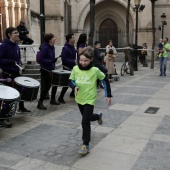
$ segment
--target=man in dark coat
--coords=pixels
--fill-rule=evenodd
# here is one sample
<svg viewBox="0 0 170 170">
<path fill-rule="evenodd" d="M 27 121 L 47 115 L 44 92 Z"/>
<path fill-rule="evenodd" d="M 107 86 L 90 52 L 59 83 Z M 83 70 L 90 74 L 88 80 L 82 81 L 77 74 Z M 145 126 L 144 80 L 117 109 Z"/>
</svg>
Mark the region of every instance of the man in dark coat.
<svg viewBox="0 0 170 170">
<path fill-rule="evenodd" d="M 17 29 L 19 33 L 19 39 L 23 41 L 22 45 L 23 44 L 29 44 L 29 45 L 33 43 L 34 41 L 26 35 L 30 33 L 29 32 L 26 27 L 25 24 L 25 22 L 21 20 L 19 26 L 18 24 Z"/>
</svg>

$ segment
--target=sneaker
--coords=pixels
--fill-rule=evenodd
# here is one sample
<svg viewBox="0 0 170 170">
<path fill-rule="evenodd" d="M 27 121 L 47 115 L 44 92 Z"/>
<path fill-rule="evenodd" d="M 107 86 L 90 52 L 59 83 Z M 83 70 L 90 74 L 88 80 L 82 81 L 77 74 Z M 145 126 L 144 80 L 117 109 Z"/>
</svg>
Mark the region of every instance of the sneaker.
<svg viewBox="0 0 170 170">
<path fill-rule="evenodd" d="M 0 126 L 6 127 L 7 128 L 11 128 L 12 127 L 12 123 L 11 123 L 7 120 L 0 120 Z"/>
<path fill-rule="evenodd" d="M 60 102 L 58 102 L 54 99 L 51 99 L 50 104 L 53 105 L 60 105 Z"/>
<path fill-rule="evenodd" d="M 75 94 L 74 93 L 70 93 L 70 98 L 75 98 Z"/>
<path fill-rule="evenodd" d="M 85 155 L 88 153 L 89 153 L 89 145 L 85 146 L 87 145 L 82 145 L 82 146 L 78 153 Z"/>
<path fill-rule="evenodd" d="M 65 104 L 66 103 L 63 98 L 58 98 L 58 102 L 59 102 L 63 104 Z"/>
<path fill-rule="evenodd" d="M 99 114 L 99 117 L 98 124 L 101 125 L 103 124 L 102 115 L 102 113 L 101 112 L 97 113 Z"/>
<path fill-rule="evenodd" d="M 20 108 L 19 107 L 18 112 L 23 112 L 21 113 L 27 112 L 31 112 L 31 111 L 27 109 L 24 107 L 25 108 Z"/>
</svg>

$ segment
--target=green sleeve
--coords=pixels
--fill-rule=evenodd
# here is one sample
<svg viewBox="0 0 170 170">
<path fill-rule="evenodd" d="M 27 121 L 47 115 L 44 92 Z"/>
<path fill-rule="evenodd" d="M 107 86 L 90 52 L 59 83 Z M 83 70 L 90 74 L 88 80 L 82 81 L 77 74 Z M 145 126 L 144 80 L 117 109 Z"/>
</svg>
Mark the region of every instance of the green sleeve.
<svg viewBox="0 0 170 170">
<path fill-rule="evenodd" d="M 69 78 L 69 79 L 74 80 L 75 80 L 75 67 L 74 67 L 71 72 L 71 74 Z"/>
<path fill-rule="evenodd" d="M 105 74 L 98 69 L 97 70 L 97 77 L 99 80 L 103 80 L 105 78 Z"/>
</svg>

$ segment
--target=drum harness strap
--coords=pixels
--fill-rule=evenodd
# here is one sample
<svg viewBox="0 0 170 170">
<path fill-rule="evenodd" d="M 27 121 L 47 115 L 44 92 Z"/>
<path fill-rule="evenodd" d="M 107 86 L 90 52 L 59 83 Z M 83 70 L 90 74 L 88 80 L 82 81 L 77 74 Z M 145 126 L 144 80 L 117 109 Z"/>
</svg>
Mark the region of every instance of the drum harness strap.
<svg viewBox="0 0 170 170">
<path fill-rule="evenodd" d="M 68 70 L 70 71 L 72 70 L 68 67 L 63 65 L 63 69 L 64 68 Z"/>
</svg>

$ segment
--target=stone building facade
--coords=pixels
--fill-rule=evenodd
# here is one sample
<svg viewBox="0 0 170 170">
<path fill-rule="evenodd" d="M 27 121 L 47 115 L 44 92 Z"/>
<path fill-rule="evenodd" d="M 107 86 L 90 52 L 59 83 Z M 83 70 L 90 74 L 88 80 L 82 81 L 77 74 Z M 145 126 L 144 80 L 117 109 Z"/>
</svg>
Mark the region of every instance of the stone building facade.
<svg viewBox="0 0 170 170">
<path fill-rule="evenodd" d="M 45 14 L 45 31 L 46 33 L 50 32 L 54 33 L 57 38 L 57 45 L 63 45 L 65 41 L 65 35 L 69 32 L 73 32 L 77 39 L 80 33 L 84 32 L 89 33 L 90 23 L 90 17 L 89 13 L 90 9 L 90 0 L 44 0 Z M 96 0 L 95 11 L 95 31 L 94 40 L 100 40 L 103 47 L 106 45 L 107 40 L 112 39 L 116 47 L 122 47 L 126 46 L 126 37 L 125 33 L 126 27 L 126 16 L 127 0 Z M 34 39 L 35 43 L 40 43 L 40 0 L 0 0 L 0 12 L 2 15 L 2 22 L 1 27 L 3 31 L 9 26 L 17 26 L 20 20 L 21 19 L 25 19 L 27 27 L 30 31 L 29 36 Z M 138 44 L 141 45 L 146 42 L 150 48 L 152 44 L 152 23 L 151 4 L 150 0 L 141 0 L 141 4 L 145 5 L 143 12 L 139 12 L 138 25 Z M 169 28 L 170 26 L 170 20 L 169 16 L 170 12 L 170 0 L 158 0 L 155 4 L 155 27 L 158 28 L 159 25 L 161 25 L 161 14 L 164 13 L 168 16 L 166 18 L 167 26 L 163 29 L 165 30 L 164 35 L 170 38 Z M 130 42 L 134 44 L 135 33 L 135 26 L 136 16 L 134 10 L 134 2 L 135 1 L 131 0 L 130 15 Z M 157 28 L 156 32 L 156 42 L 161 37 L 161 33 Z"/>
</svg>

